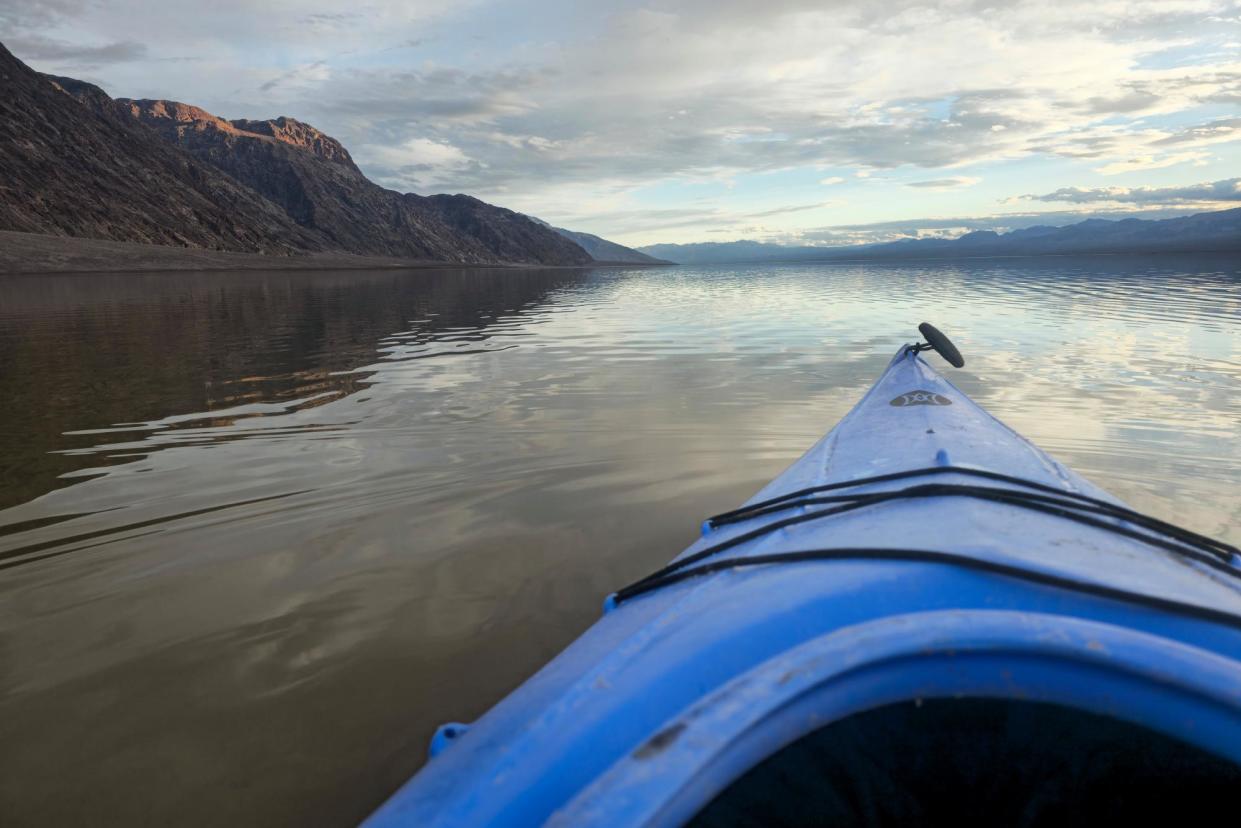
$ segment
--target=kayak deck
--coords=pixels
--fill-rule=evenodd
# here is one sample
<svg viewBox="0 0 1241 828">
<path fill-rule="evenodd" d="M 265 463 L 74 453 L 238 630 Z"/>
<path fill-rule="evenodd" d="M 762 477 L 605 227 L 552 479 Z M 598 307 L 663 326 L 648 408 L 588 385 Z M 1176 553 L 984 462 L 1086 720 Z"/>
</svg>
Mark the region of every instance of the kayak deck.
<svg viewBox="0 0 1241 828">
<path fill-rule="evenodd" d="M 1138 724 L 1219 757 L 1241 762 L 1241 585 L 1234 575 L 1113 531 L 998 502 L 947 496 L 889 501 L 776 529 L 727 549 L 731 559 L 831 548 L 925 549 L 1210 610 L 1216 620 L 1004 575 L 929 561 L 848 559 L 731 567 L 661 586 L 617 604 L 567 649 L 467 730 L 464 726 L 437 735 L 438 755 L 369 820 L 371 825 L 682 825 L 762 762 L 830 724 L 890 705 L 958 697 L 1043 703 Z M 750 500 L 752 504 L 813 487 L 934 466 L 990 470 L 1121 506 L 985 412 L 906 346 L 855 409 L 789 469 Z M 677 558 L 682 561 L 747 534 L 778 517 L 810 513 L 807 506 L 712 528 Z M 970 475 L 946 472 L 936 482 L 971 484 Z M 905 484 L 876 482 L 855 489 L 882 493 Z M 1108 517 L 1105 524 L 1131 530 L 1126 520 Z"/>
<path fill-rule="evenodd" d="M 1241 615 L 1241 581 L 1106 530 L 971 498 L 910 500 L 833 516 L 828 520 L 791 527 L 729 550 L 729 557 L 764 556 L 806 549 L 847 546 L 940 549 L 987 561 L 1195 605 L 1216 606 Z M 986 412 L 916 355 L 902 348 L 878 382 L 844 419 L 790 468 L 748 501 L 747 506 L 806 488 L 936 466 L 987 470 L 1121 506 L 1120 502 L 1064 466 Z M 711 530 L 676 558 L 680 561 L 753 531 L 757 522 L 746 521 Z M 936 476 L 935 483 L 969 484 L 978 482 L 968 476 L 949 473 Z M 879 492 L 901 487 L 888 482 L 851 488 L 851 493 Z M 891 520 L 875 509 L 897 512 Z M 994 484 L 1017 491 L 1021 486 Z M 905 404 L 908 399 L 933 401 Z"/>
</svg>

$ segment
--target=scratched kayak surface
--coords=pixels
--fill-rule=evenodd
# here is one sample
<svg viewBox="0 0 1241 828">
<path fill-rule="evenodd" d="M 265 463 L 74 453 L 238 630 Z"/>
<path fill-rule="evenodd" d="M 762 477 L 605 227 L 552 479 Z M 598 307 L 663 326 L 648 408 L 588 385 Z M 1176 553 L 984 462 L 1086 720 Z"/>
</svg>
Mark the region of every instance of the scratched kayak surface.
<svg viewBox="0 0 1241 828">
<path fill-rule="evenodd" d="M 664 570 L 608 597 L 603 617 L 559 656 L 472 725 L 446 724 L 436 735 L 429 764 L 370 818 L 369 825 L 554 825 L 814 824 L 816 820 L 901 822 L 1005 814 L 1034 825 L 1069 814 L 1147 815 L 1190 793 L 1196 808 L 1220 803 L 1241 775 L 1241 586 L 1234 551 L 1137 515 L 986 413 L 920 357 L 917 346 L 904 346 L 858 405 L 816 445 L 739 510 L 704 525 L 703 536 Z M 1007 794 L 978 774 L 1012 753 Z M 1052 767 L 1074 784 L 1047 793 Z M 939 757 L 915 769 L 900 764 L 914 755 Z M 948 795 L 953 785 L 974 790 L 973 798 Z M 847 746 L 866 743 L 865 762 Z M 962 732 L 982 741 L 963 748 Z"/>
</svg>

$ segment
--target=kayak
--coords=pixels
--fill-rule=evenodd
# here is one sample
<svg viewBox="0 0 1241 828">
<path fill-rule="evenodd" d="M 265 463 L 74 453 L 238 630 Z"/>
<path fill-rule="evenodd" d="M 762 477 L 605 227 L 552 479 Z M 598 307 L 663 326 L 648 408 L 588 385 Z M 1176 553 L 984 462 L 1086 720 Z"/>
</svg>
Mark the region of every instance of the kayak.
<svg viewBox="0 0 1241 828">
<path fill-rule="evenodd" d="M 473 724 L 445 724 L 433 736 L 428 763 L 368 819 L 368 826 L 614 826 L 888 824 L 1078 824 L 1088 821 L 1224 813 L 1241 781 L 1241 551 L 1137 512 L 1066 468 L 971 401 L 923 357 L 932 349 L 958 368 L 964 360 L 943 334 L 924 323 L 925 342 L 902 346 L 863 399 L 809 451 L 744 505 L 703 522 L 701 537 L 664 568 L 606 597 L 601 618 L 557 657 Z"/>
</svg>

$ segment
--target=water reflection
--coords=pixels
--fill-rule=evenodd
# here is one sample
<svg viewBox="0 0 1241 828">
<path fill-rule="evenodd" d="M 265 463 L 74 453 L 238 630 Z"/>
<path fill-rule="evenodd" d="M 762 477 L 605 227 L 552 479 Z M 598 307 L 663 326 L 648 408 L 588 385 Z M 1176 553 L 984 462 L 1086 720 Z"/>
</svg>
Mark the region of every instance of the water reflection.
<svg viewBox="0 0 1241 828">
<path fill-rule="evenodd" d="M 1209 258 L 1091 258 L 931 266 L 815 265 L 659 270 L 98 276 L 0 280 L 0 392 L 8 403 L 0 454 L 0 624 L 0 811 L 24 821 L 197 822 L 349 822 L 363 815 L 420 763 L 426 736 L 438 721 L 476 716 L 595 618 L 601 595 L 669 558 L 693 536 L 699 517 L 737 504 L 805 449 L 851 405 L 921 320 L 932 319 L 958 340 L 969 362 L 952 379 L 1008 423 L 1138 508 L 1238 542 L 1241 525 L 1241 277 L 1234 262 Z"/>
</svg>

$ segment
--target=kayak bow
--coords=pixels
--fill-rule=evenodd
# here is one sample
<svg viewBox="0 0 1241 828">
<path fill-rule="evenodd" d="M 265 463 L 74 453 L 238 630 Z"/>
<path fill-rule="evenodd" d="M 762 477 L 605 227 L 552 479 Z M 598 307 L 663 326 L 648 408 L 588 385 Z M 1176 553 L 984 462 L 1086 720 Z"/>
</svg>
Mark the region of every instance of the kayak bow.
<svg viewBox="0 0 1241 828">
<path fill-rule="evenodd" d="M 1187 791 L 1226 791 L 1241 775 L 1241 571 L 1237 549 L 1130 510 L 997 421 L 932 368 L 919 353 L 932 348 L 958 367 L 962 357 L 942 333 L 924 324 L 926 344 L 904 345 L 856 407 L 808 452 L 742 507 L 707 521 L 702 536 L 667 567 L 609 596 L 603 619 L 473 725 L 446 725 L 436 733 L 429 764 L 369 819 L 372 826 L 740 824 L 798 824 L 802 820 L 925 821 L 967 801 L 1004 823 L 994 778 L 1000 772 L 1026 810 L 1081 789 L 1073 814 L 1090 812 L 1087 784 L 1105 771 L 1091 790 L 1113 790 L 1107 814 L 1116 814 L 1115 782 L 1124 782 L 1138 814 L 1167 806 L 1172 785 L 1183 818 Z M 1030 792 L 1055 774 L 1076 781 L 1053 796 Z M 988 791 L 987 797 L 948 797 L 945 785 Z"/>
</svg>

